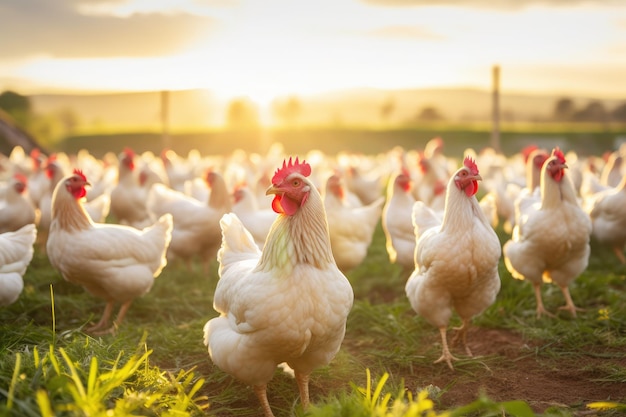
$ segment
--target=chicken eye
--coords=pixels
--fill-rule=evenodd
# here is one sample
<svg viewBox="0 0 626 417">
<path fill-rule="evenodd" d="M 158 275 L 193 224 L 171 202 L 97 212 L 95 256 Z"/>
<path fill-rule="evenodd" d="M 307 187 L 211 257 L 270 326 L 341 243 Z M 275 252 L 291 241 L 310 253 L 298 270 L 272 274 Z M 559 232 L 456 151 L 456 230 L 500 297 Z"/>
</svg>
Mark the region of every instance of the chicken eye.
<svg viewBox="0 0 626 417">
<path fill-rule="evenodd" d="M 295 187 L 299 187 L 301 183 L 302 182 L 298 179 L 294 179 L 292 182 L 292 185 Z"/>
</svg>

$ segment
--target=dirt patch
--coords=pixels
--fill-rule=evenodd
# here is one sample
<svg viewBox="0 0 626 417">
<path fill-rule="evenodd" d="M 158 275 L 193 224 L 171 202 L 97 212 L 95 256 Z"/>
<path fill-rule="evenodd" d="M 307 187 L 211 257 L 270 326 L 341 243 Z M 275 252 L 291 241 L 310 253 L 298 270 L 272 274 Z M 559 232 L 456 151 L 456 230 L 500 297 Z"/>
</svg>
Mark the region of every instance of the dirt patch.
<svg viewBox="0 0 626 417">
<path fill-rule="evenodd" d="M 452 408 L 470 403 L 483 394 L 493 401 L 525 400 L 535 412 L 542 413 L 551 407 L 584 408 L 587 403 L 597 401 L 623 401 L 626 397 L 626 383 L 606 381 L 607 369 L 613 364 L 626 365 L 623 352 L 598 352 L 588 351 L 562 355 L 558 357 L 545 357 L 540 354 L 543 343 L 526 341 L 518 334 L 507 330 L 474 328 L 468 332 L 468 344 L 475 358 L 468 360 L 460 346 L 453 348 L 453 354 L 462 360 L 454 363 L 455 371 L 450 371 L 446 364 L 414 365 L 412 373 L 420 378 L 405 378 L 408 389 L 412 386 L 423 387 L 431 384 L 443 390 L 438 400 L 442 409 Z"/>
</svg>

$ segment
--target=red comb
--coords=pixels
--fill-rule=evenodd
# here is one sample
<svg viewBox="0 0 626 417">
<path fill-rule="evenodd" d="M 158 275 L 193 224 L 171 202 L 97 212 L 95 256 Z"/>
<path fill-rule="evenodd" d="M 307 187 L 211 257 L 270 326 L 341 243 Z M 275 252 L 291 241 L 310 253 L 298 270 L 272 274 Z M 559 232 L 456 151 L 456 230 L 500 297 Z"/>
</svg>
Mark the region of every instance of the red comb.
<svg viewBox="0 0 626 417">
<path fill-rule="evenodd" d="M 83 173 L 82 170 L 78 169 L 74 169 L 73 172 L 74 175 L 78 175 L 79 176 L 85 181 L 87 181 L 86 177 Z"/>
<path fill-rule="evenodd" d="M 565 157 L 563 153 L 560 149 L 559 147 L 555 147 L 552 152 L 552 156 L 556 156 L 559 160 L 559 162 L 564 163 L 566 162 Z"/>
<path fill-rule="evenodd" d="M 125 154 L 131 157 L 133 157 L 135 156 L 135 152 L 129 147 L 125 147 L 123 151 Z"/>
<path fill-rule="evenodd" d="M 311 173 L 311 168 L 309 164 L 303 160 L 301 164 L 297 156 L 294 162 L 290 156 L 288 163 L 284 159 L 282 167 L 283 168 L 277 169 L 272 179 L 272 184 L 278 184 L 284 180 L 288 176 L 293 173 L 298 173 L 306 177 L 308 177 Z"/>
<path fill-rule="evenodd" d="M 24 174 L 20 173 L 15 173 L 13 176 L 13 178 L 22 183 L 26 184 L 28 183 L 28 179 Z"/>
<path fill-rule="evenodd" d="M 478 175 L 479 171 L 477 166 L 474 160 L 469 156 L 467 156 L 464 160 L 464 166 L 468 168 L 470 171 L 472 175 Z"/>
</svg>

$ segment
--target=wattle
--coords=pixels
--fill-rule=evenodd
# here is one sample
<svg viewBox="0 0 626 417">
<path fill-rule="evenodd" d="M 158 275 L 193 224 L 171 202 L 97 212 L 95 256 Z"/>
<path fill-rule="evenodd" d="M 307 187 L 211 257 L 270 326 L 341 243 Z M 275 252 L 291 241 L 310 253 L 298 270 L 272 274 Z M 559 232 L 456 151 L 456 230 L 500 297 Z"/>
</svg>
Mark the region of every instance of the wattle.
<svg viewBox="0 0 626 417">
<path fill-rule="evenodd" d="M 291 215 L 295 214 L 298 208 L 298 204 L 293 200 L 287 197 L 280 195 L 276 195 L 272 202 L 272 208 L 276 213 L 281 214 Z"/>
<path fill-rule="evenodd" d="M 476 194 L 478 190 L 478 181 L 474 180 L 472 180 L 464 189 L 465 192 L 468 197 L 470 197 Z"/>
</svg>

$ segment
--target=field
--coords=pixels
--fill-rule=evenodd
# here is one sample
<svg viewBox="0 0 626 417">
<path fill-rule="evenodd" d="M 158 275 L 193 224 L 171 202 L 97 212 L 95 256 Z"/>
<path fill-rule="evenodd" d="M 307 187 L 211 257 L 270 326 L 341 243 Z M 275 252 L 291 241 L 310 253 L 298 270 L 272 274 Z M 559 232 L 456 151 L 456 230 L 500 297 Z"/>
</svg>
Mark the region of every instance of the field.
<svg viewBox="0 0 626 417">
<path fill-rule="evenodd" d="M 575 304 L 585 309 L 575 318 L 561 311 L 556 318 L 536 318 L 534 294 L 529 283 L 514 280 L 500 261 L 502 287 L 495 304 L 476 319 L 467 339 L 475 357 L 467 358 L 459 346 L 451 349 L 460 359 L 452 372 L 444 363 L 432 364 L 441 352 L 439 332 L 412 311 L 404 293 L 406 278 L 397 266 L 390 264 L 385 250 L 384 237 L 380 224 L 364 264 L 347 274 L 355 293 L 355 303 L 348 320 L 346 337 L 339 353 L 330 365 L 315 371 L 311 381 L 312 406 L 306 413 L 301 409 L 295 381 L 278 369 L 268 388 L 269 401 L 276 416 L 419 416 L 445 413 L 461 416 L 511 415 L 522 416 L 614 416 L 626 414 L 626 269 L 610 251 L 593 243 L 589 267 L 570 287 Z M 44 252 L 38 247 L 25 277 L 25 289 L 16 303 L 0 310 L 0 416 L 196 416 L 257 416 L 262 413 L 253 391 L 213 366 L 201 338 L 204 323 L 216 315 L 212 307 L 212 296 L 218 279 L 216 261 L 206 273 L 198 263 L 190 271 L 182 264 L 168 264 L 149 294 L 135 301 L 116 336 L 91 337 L 81 330 L 102 315 L 104 303 L 65 281 L 50 265 Z M 564 302 L 559 289 L 547 283 L 542 290 L 547 310 L 555 312 Z M 500 229 L 496 230 L 503 244 L 509 237 Z M 452 326 L 461 324 L 455 317 Z"/>
<path fill-rule="evenodd" d="M 561 312 L 558 318 L 535 318 L 533 293 L 529 284 L 513 280 L 501 265 L 502 289 L 495 304 L 475 321 L 468 340 L 475 357 L 466 359 L 459 347 L 452 351 L 462 358 L 451 372 L 445 364 L 432 364 L 441 352 L 438 332 L 412 312 L 403 292 L 405 277 L 386 259 L 383 234 L 379 228 L 366 263 L 348 275 L 357 296 L 342 349 L 331 365 L 313 373 L 311 392 L 314 407 L 310 415 L 370 415 L 356 413 L 354 403 L 362 404 L 363 396 L 355 387 L 366 387 L 366 370 L 370 371 L 374 386 L 387 373 L 383 394 L 428 392 L 436 411 L 453 410 L 471 404 L 475 415 L 487 415 L 512 400 L 522 400 L 534 413 L 514 415 L 587 415 L 590 402 L 626 402 L 626 314 L 623 299 L 626 288 L 626 269 L 608 251 L 594 249 L 589 268 L 571 287 L 573 299 L 584 309 L 576 320 Z M 149 294 L 135 302 L 117 336 L 90 337 L 80 330 L 101 314 L 105 304 L 66 282 L 50 266 L 44 253 L 38 250 L 25 278 L 26 287 L 18 302 L 1 311 L 0 411 L 6 416 L 107 415 L 106 410 L 116 410 L 113 415 L 181 415 L 254 416 L 261 412 L 252 390 L 219 371 L 211 363 L 202 342 L 202 326 L 215 314 L 210 303 L 217 279 L 215 264 L 206 275 L 197 264 L 192 272 L 173 264 L 166 268 Z M 304 415 L 300 409 L 294 380 L 278 370 L 269 388 L 269 399 L 277 416 Z M 563 301 L 559 291 L 548 284 L 543 291 L 547 309 L 554 311 Z M 607 411 L 599 415 L 619 415 L 619 411 Z"/>
</svg>

